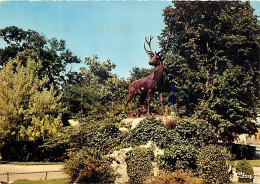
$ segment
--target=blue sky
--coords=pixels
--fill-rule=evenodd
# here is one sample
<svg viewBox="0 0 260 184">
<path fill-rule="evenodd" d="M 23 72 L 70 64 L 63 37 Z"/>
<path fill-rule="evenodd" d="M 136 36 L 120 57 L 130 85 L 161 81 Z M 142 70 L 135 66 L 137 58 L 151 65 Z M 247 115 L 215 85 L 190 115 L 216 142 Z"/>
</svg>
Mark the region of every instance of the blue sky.
<svg viewBox="0 0 260 184">
<path fill-rule="evenodd" d="M 31 29 L 43 34 L 48 38 L 54 37 L 65 40 L 68 48 L 84 62 L 84 58 L 89 56 L 91 57 L 95 54 L 99 56 L 100 61 L 104 61 L 109 58 L 117 66 L 114 72 L 121 77 L 129 77 L 131 69 L 136 66 L 142 68 L 142 67 L 149 68 L 148 62 L 149 58 L 146 54 L 143 48 L 144 38 L 153 34 L 155 37 L 152 43 L 153 50 L 159 50 L 157 37 L 165 26 L 162 14 L 165 7 L 173 4 L 169 1 L 75 1 L 77 2 L 67 1 L 56 2 L 48 1 L 31 2 L 21 1 L 7 1 L 5 2 L 0 2 L 0 29 L 9 26 L 16 26 L 25 30 Z M 259 9 L 260 3 L 255 1 L 251 4 L 257 10 L 255 14 L 260 15 Z M 81 65 L 73 65 L 73 67 L 76 71 Z M 0 48 L 4 47 L 3 42 L 0 42 Z"/>
</svg>

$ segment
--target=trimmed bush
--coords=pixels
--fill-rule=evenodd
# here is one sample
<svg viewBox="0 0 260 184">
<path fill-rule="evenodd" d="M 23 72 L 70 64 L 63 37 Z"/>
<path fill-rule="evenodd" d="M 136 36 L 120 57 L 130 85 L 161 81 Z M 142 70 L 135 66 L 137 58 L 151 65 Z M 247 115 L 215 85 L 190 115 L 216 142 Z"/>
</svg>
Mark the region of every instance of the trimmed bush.
<svg viewBox="0 0 260 184">
<path fill-rule="evenodd" d="M 105 155 L 112 151 L 117 146 L 121 144 L 122 139 L 122 135 L 117 126 L 108 122 L 100 122 L 93 121 L 85 123 L 80 124 L 80 126 L 73 127 L 69 127 L 65 128 L 64 133 L 64 135 L 58 138 L 49 140 L 45 144 L 44 146 L 49 149 L 62 148 L 66 150 L 73 149 L 74 151 L 82 149 L 86 147 L 95 148 L 95 149 L 100 151 L 102 153 L 101 154 Z"/>
<path fill-rule="evenodd" d="M 206 183 L 211 184 L 217 184 L 230 183 L 230 176 L 232 175 L 231 168 L 232 168 L 231 163 L 231 156 L 230 152 L 228 152 L 226 148 L 216 145 L 207 145 L 209 146 L 202 147 L 198 155 L 197 160 L 196 162 L 198 175 L 204 179 L 206 179 Z"/>
<path fill-rule="evenodd" d="M 106 124 L 99 126 L 95 125 L 91 127 L 93 128 L 87 131 L 88 133 L 86 137 L 87 138 L 84 146 L 92 147 L 100 150 L 101 152 L 102 150 L 102 154 L 108 154 L 113 148 L 121 143 L 121 133 L 118 128 L 118 127 L 113 124 L 108 123 L 104 123 Z"/>
<path fill-rule="evenodd" d="M 153 117 L 152 118 L 148 118 L 143 120 L 139 123 L 135 129 L 131 130 L 127 136 L 124 141 L 125 142 L 131 143 L 131 145 L 136 145 L 136 146 L 140 145 L 145 144 L 150 140 L 154 142 L 159 146 L 166 132 L 166 128 L 163 127 L 160 122 Z"/>
<path fill-rule="evenodd" d="M 65 163 L 64 168 L 64 172 L 67 173 L 72 181 L 82 183 L 107 183 L 111 182 L 111 184 L 114 180 L 112 169 L 109 162 L 105 160 L 103 160 L 101 155 L 99 154 L 97 150 L 96 150 L 88 148 L 81 150 L 77 152 L 71 152 L 69 155 L 69 160 Z"/>
<path fill-rule="evenodd" d="M 193 118 L 176 118 L 176 123 L 169 130 L 165 127 L 157 120 L 153 117 L 142 120 L 135 129 L 131 130 L 123 142 L 129 143 L 132 145 L 140 145 L 145 144 L 150 140 L 154 142 L 158 146 L 161 148 L 167 148 L 173 144 L 177 145 L 182 144 L 192 144 L 195 146 L 199 147 L 203 145 L 211 143 L 216 142 L 217 138 L 216 136 L 215 129 L 209 123 L 204 120 Z"/>
<path fill-rule="evenodd" d="M 152 169 L 153 169 L 152 165 L 152 161 L 154 158 L 153 152 L 149 149 L 142 148 L 138 148 L 131 151 L 126 154 L 127 172 L 130 179 L 130 183 L 132 184 L 136 184 L 143 183 L 147 178 L 151 177 L 152 173 Z"/>
<path fill-rule="evenodd" d="M 160 157 L 160 162 L 159 164 L 161 169 L 172 172 L 178 170 L 195 170 L 196 168 L 196 157 L 198 153 L 198 148 L 190 144 L 186 145 L 178 144 L 180 145 L 172 145 L 166 149 L 165 150 L 164 154 Z"/>
<path fill-rule="evenodd" d="M 184 118 L 179 119 L 174 128 L 175 136 L 176 137 L 177 136 L 175 143 L 178 144 L 191 144 L 198 147 L 217 142 L 217 136 L 215 128 L 209 123 L 205 120 L 196 118 L 182 117 Z"/>
<path fill-rule="evenodd" d="M 252 167 L 248 161 L 249 160 L 244 159 L 243 160 L 239 160 L 237 164 L 236 165 L 236 172 L 240 172 L 244 174 L 245 175 L 250 175 L 252 176 L 251 180 L 250 178 L 239 178 L 239 182 L 242 183 L 249 183 L 253 181 L 253 178 L 254 172 Z"/>
</svg>

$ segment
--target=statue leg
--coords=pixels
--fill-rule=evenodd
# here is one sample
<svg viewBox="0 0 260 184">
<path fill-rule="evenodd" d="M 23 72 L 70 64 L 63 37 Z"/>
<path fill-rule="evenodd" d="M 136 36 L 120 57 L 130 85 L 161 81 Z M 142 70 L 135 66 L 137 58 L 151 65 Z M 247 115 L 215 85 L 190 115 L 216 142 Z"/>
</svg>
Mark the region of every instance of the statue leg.
<svg viewBox="0 0 260 184">
<path fill-rule="evenodd" d="M 124 113 L 126 110 L 126 108 L 131 99 L 133 98 L 134 94 L 129 93 L 126 103 L 124 107 Z"/>
<path fill-rule="evenodd" d="M 161 107 L 162 115 L 164 115 L 163 101 L 163 97 L 161 92 L 160 94 L 160 99 Z"/>
</svg>

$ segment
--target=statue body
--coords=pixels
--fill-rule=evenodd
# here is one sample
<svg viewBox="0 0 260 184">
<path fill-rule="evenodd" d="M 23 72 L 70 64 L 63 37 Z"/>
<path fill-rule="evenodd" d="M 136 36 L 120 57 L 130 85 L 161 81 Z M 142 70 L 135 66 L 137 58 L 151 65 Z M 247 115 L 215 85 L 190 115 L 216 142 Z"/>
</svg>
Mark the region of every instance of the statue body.
<svg viewBox="0 0 260 184">
<path fill-rule="evenodd" d="M 144 109 L 143 105 L 147 96 L 147 113 L 150 114 L 150 107 L 151 93 L 154 89 L 155 90 L 159 91 L 160 97 L 161 109 L 163 116 L 164 114 L 163 103 L 162 90 L 163 78 L 163 74 L 162 51 L 153 53 L 152 51 L 147 51 L 145 47 L 144 47 L 147 53 L 150 57 L 149 65 L 151 65 L 155 67 L 154 73 L 150 75 L 149 76 L 135 81 L 130 84 L 128 88 L 128 97 L 126 103 L 124 107 L 124 112 L 129 102 L 135 95 L 139 95 L 140 97 L 140 101 L 141 109 Z M 151 49 L 150 43 L 152 39 L 152 37 L 150 37 L 150 42 L 146 37 L 146 41 L 150 48 Z"/>
</svg>

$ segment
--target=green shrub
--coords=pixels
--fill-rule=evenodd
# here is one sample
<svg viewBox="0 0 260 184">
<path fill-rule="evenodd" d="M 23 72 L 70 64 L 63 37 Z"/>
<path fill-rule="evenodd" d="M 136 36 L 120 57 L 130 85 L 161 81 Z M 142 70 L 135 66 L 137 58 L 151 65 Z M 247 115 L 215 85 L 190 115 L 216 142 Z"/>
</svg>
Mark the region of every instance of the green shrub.
<svg viewBox="0 0 260 184">
<path fill-rule="evenodd" d="M 126 158 L 127 168 L 127 172 L 130 179 L 130 183 L 133 184 L 137 184 L 141 183 L 145 180 L 151 176 L 153 167 L 152 166 L 152 161 L 154 156 L 152 151 L 148 149 L 142 148 L 137 148 L 127 153 Z"/>
<path fill-rule="evenodd" d="M 175 136 L 179 136 L 179 140 L 176 140 L 177 145 L 178 144 L 182 143 L 187 144 L 187 142 L 194 145 L 195 146 L 201 146 L 216 142 L 217 142 L 217 135 L 216 135 L 214 127 L 205 120 L 196 118 L 189 118 L 185 117 L 187 118 L 182 118 L 177 122 L 175 128 L 174 126 Z"/>
<path fill-rule="evenodd" d="M 173 144 L 176 145 L 185 145 L 190 144 L 196 147 L 200 147 L 208 144 L 217 142 L 217 138 L 215 130 L 211 124 L 210 124 L 206 121 L 202 119 L 195 118 L 181 117 L 183 118 L 177 117 L 174 120 L 174 124 L 168 129 L 165 131 L 160 145 L 162 148 L 166 148 Z"/>
<path fill-rule="evenodd" d="M 216 134 L 214 128 L 210 124 L 205 121 L 200 119 L 190 118 L 176 118 L 175 126 L 174 124 L 169 130 L 165 127 L 157 120 L 153 117 L 142 120 L 135 129 L 131 130 L 124 141 L 133 145 L 140 145 L 145 144 L 150 140 L 154 142 L 155 144 L 161 148 L 166 148 L 173 144 L 175 145 L 182 144 L 192 144 L 196 146 L 200 146 L 211 143 L 216 142 L 217 138 L 216 139 Z"/>
<path fill-rule="evenodd" d="M 154 142 L 155 144 L 160 145 L 164 136 L 166 132 L 166 128 L 163 127 L 160 122 L 153 117 L 142 120 L 135 129 L 131 130 L 125 139 L 124 142 L 127 142 L 131 144 L 132 145 L 136 145 L 136 146 L 140 145 L 145 144 L 150 140 Z"/>
<path fill-rule="evenodd" d="M 171 171 L 172 172 L 176 170 L 192 170 L 196 169 L 196 157 L 198 153 L 198 148 L 190 144 L 185 145 L 181 144 L 177 144 L 179 145 L 172 145 L 165 149 L 164 153 L 160 158 L 160 162 L 159 164 L 161 169 L 163 169 L 167 171 Z"/>
<path fill-rule="evenodd" d="M 200 178 L 196 177 L 191 173 L 184 172 L 180 171 L 177 171 L 172 173 L 161 175 L 145 182 L 145 184 L 202 184 L 204 180 Z"/>
<path fill-rule="evenodd" d="M 88 130 L 87 129 L 88 134 L 86 135 L 86 139 L 87 138 L 85 143 L 84 146 L 93 147 L 100 150 L 104 154 L 108 154 L 113 148 L 121 143 L 121 133 L 118 128 L 118 127 L 113 124 L 108 123 L 104 123 L 106 124 L 100 126 L 94 125 Z"/>
<path fill-rule="evenodd" d="M 247 161 L 249 160 L 244 159 L 243 160 L 239 160 L 237 164 L 236 165 L 236 172 L 240 172 L 245 174 L 243 175 L 249 175 L 253 176 L 253 175 L 254 173 L 253 169 L 249 162 Z M 253 181 L 253 177 L 251 179 L 249 178 L 239 178 L 239 182 L 244 183 L 249 183 Z"/>
<path fill-rule="evenodd" d="M 218 184 L 229 183 L 230 183 L 230 177 L 232 173 L 231 170 L 231 155 L 227 150 L 226 148 L 216 145 L 207 145 L 209 146 L 202 147 L 197 157 L 197 161 L 196 162 L 198 175 L 204 179 L 206 179 L 206 183 Z"/>
<path fill-rule="evenodd" d="M 81 150 L 77 152 L 71 152 L 69 155 L 69 160 L 65 163 L 64 168 L 64 172 L 68 174 L 69 175 L 71 180 L 75 182 L 90 183 L 100 182 L 98 183 L 113 182 L 114 178 L 112 170 L 108 161 L 103 160 L 101 156 L 98 152 L 97 150 L 87 148 Z"/>
<path fill-rule="evenodd" d="M 89 122 L 80 124 L 80 126 L 73 127 L 69 127 L 65 128 L 64 133 L 64 135 L 58 138 L 47 141 L 44 146 L 50 149 L 61 148 L 68 150 L 73 149 L 74 151 L 79 150 L 86 147 L 94 148 L 98 150 L 103 154 L 107 154 L 113 150 L 113 148 L 121 144 L 122 138 L 122 137 L 121 133 L 116 125 L 107 122 L 97 121 L 91 121 Z"/>
</svg>

